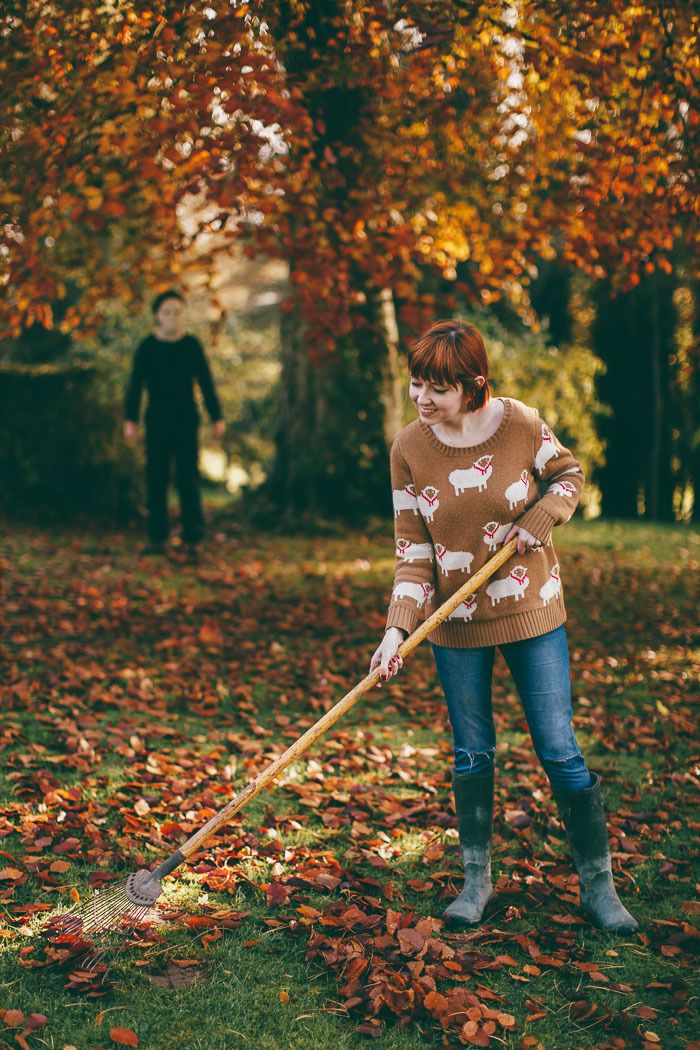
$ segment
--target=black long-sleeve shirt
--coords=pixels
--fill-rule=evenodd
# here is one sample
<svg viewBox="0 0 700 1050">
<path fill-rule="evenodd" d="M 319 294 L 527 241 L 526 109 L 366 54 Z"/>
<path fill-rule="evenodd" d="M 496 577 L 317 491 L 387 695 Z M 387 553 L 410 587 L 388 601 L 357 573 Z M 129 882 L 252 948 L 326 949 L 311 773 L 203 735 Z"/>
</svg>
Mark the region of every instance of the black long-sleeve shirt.
<svg viewBox="0 0 700 1050">
<path fill-rule="evenodd" d="M 138 422 L 143 388 L 148 390 L 146 421 L 153 424 L 172 422 L 196 425 L 200 419 L 194 398 L 193 381 L 198 382 L 208 412 L 213 422 L 222 419 L 221 409 L 203 347 L 197 338 L 189 334 L 176 341 L 164 341 L 151 334 L 140 343 L 136 352 L 125 398 L 125 415 L 127 420 Z"/>
</svg>

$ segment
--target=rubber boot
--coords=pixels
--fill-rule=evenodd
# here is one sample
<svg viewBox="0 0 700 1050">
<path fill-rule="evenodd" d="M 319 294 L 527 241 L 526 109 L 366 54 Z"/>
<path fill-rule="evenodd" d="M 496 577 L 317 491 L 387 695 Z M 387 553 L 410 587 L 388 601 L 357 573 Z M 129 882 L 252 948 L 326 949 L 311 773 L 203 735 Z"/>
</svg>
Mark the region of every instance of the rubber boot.
<svg viewBox="0 0 700 1050">
<path fill-rule="evenodd" d="M 589 788 L 573 792 L 555 792 L 555 798 L 572 852 L 575 866 L 579 876 L 581 906 L 594 925 L 603 930 L 619 933 L 634 933 L 639 927 L 638 923 L 622 904 L 617 895 L 613 881 L 611 860 L 599 777 L 597 773 L 592 773 L 593 781 Z"/>
<path fill-rule="evenodd" d="M 491 844 L 493 813 L 494 774 L 493 767 L 488 773 L 464 776 L 453 770 L 452 781 L 458 824 L 461 858 L 464 866 L 464 885 L 460 895 L 444 910 L 444 919 L 463 925 L 472 925 L 480 922 L 486 905 L 491 898 L 493 890 L 491 876 Z"/>
</svg>

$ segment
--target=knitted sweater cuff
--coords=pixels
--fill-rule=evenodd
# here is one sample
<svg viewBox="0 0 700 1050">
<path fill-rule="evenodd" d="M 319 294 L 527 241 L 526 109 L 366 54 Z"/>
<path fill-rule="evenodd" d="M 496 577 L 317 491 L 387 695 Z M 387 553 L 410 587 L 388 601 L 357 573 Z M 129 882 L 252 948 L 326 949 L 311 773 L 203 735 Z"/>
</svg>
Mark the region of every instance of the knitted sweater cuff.
<svg viewBox="0 0 700 1050">
<path fill-rule="evenodd" d="M 410 634 L 415 630 L 421 621 L 420 615 L 415 611 L 410 608 L 399 605 L 392 605 L 388 611 L 385 629 L 392 627 L 400 628 L 406 631 Z"/>
<path fill-rule="evenodd" d="M 547 544 L 550 538 L 556 519 L 539 505 L 535 504 L 520 517 L 514 524 L 528 531 L 540 541 L 543 545 Z"/>
</svg>

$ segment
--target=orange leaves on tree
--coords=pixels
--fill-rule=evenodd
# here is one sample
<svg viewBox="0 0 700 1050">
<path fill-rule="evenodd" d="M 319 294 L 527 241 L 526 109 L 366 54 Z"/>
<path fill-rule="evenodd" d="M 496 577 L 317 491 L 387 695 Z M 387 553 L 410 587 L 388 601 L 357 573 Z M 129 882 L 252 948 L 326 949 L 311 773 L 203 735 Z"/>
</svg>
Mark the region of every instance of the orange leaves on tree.
<svg viewBox="0 0 700 1050">
<path fill-rule="evenodd" d="M 252 251 L 284 258 L 298 277 L 292 300 L 304 319 L 311 351 L 323 352 L 367 320 L 357 297 L 389 287 L 399 290 L 405 323 L 417 328 L 431 308 L 418 291 L 425 267 L 454 283 L 468 267 L 468 291 L 486 304 L 510 294 L 519 308 L 534 256 L 555 250 L 596 278 L 611 271 L 630 284 L 649 268 L 670 269 L 672 245 L 685 237 L 692 249 L 698 170 L 687 98 L 697 64 L 691 6 L 683 3 L 597 15 L 582 9 L 573 22 L 555 6 L 523 4 L 517 24 L 508 27 L 487 11 L 446 0 L 439 28 L 420 4 L 398 22 L 392 6 L 349 4 L 334 14 L 300 2 L 290 20 L 288 5 L 266 4 L 265 22 L 246 16 L 247 6 L 206 23 L 206 48 L 195 31 L 182 33 L 182 15 L 170 11 L 146 20 L 133 0 L 123 4 L 126 23 L 115 22 L 107 8 L 92 7 L 90 33 L 85 32 L 82 8 L 64 18 L 58 33 L 48 7 L 31 21 L 18 14 L 11 23 L 0 75 L 8 90 L 5 108 L 8 148 L 0 200 L 5 209 L 2 319 L 8 336 L 35 322 L 47 325 L 68 281 L 86 287 L 64 323 L 81 335 L 94 332 L 105 298 L 138 296 L 143 275 L 167 279 L 165 258 L 177 254 L 182 273 L 214 269 L 217 255 L 231 243 L 205 220 L 190 244 L 179 227 L 177 206 L 208 207 L 235 217 L 258 212 L 266 221 L 231 230 Z M 58 38 L 47 69 L 43 39 L 49 31 Z"/>
</svg>

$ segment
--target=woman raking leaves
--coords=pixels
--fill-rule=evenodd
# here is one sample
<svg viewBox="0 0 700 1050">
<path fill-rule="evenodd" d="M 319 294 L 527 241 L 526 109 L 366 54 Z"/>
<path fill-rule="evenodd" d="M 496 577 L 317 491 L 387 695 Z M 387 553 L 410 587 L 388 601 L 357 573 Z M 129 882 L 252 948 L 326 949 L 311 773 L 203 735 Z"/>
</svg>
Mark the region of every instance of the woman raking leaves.
<svg viewBox="0 0 700 1050">
<path fill-rule="evenodd" d="M 391 459 L 398 564 L 384 638 L 373 656 L 369 673 L 154 870 L 140 869 L 48 923 L 45 933 L 60 944 L 92 942 L 106 932 L 133 929 L 162 895 L 164 878 L 195 856 L 200 848 L 341 718 L 369 690 L 398 671 L 405 657 L 426 638 L 431 642 L 452 723 L 455 759 L 453 782 L 465 879 L 461 894 L 446 910 L 447 918 L 462 924 L 478 923 L 492 894 L 491 857 L 495 739 L 491 707 L 491 675 L 496 645 L 501 649 L 516 681 L 538 755 L 551 782 L 571 846 L 580 881 L 582 905 L 596 926 L 616 932 L 633 932 L 639 925 L 620 902 L 614 889 L 599 777 L 589 772 L 573 733 L 564 603 L 551 531 L 571 517 L 585 480 L 579 464 L 534 410 L 514 398 L 491 399 L 488 388 L 488 364 L 481 336 L 472 326 L 440 321 L 410 350 L 411 395 L 421 417 L 400 432 L 393 445 Z M 536 476 L 549 484 L 546 494 L 538 499 Z"/>
<path fill-rule="evenodd" d="M 492 894 L 491 851 L 496 740 L 492 712 L 492 672 L 496 648 L 500 648 L 515 682 L 538 757 L 551 784 L 579 877 L 582 908 L 596 927 L 627 934 L 639 926 L 619 900 L 614 885 L 599 775 L 589 770 L 573 732 L 566 613 L 558 559 L 552 541 L 552 528 L 569 520 L 578 504 L 585 479 L 580 464 L 533 408 L 514 398 L 490 396 L 488 359 L 481 333 L 471 324 L 450 320 L 436 322 L 409 350 L 410 395 L 419 416 L 399 433 L 390 449 L 397 565 L 384 636 L 369 664 L 385 680 L 398 672 L 403 662 L 397 649 L 418 624 L 480 569 L 498 547 L 517 537 L 517 548 L 485 589 L 469 596 L 428 637 L 447 704 L 454 742 L 453 788 L 464 874 L 464 889 L 445 911 L 445 918 L 464 925 L 479 923 Z M 537 482 L 546 482 L 547 490 L 540 498 Z"/>
</svg>

